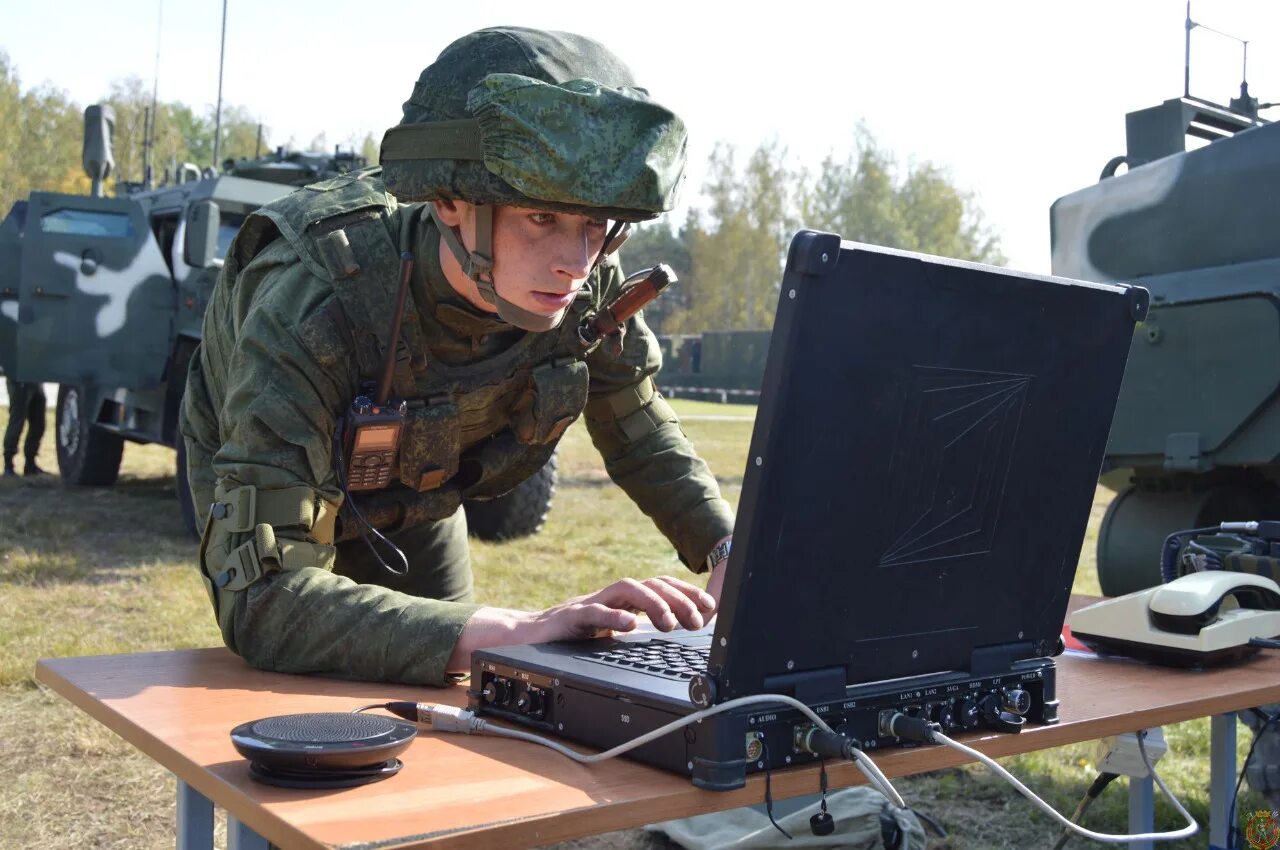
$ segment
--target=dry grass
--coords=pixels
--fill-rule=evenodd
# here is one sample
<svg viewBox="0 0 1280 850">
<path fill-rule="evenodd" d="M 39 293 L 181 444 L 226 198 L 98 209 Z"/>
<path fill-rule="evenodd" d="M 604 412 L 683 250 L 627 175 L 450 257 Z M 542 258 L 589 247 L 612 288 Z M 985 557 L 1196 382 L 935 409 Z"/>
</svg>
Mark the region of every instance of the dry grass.
<svg viewBox="0 0 1280 850">
<path fill-rule="evenodd" d="M 0 787 L 0 848 L 160 848 L 174 845 L 174 787 L 168 773 L 32 680 L 37 658 L 217 645 L 219 639 L 192 564 L 196 547 L 184 534 L 172 496 L 173 453 L 165 448 L 130 446 L 126 449 L 120 484 L 108 490 L 65 488 L 55 480 L 0 479 L 0 755 L 12 778 Z M 473 550 L 478 594 L 493 604 L 523 607 L 548 605 L 625 575 L 679 574 L 682 569 L 665 540 L 606 476 L 582 428 L 574 427 L 563 443 L 560 483 L 550 521 L 537 537 L 500 546 L 476 543 Z M 1049 846 L 1057 832 L 1008 787 L 974 766 L 899 781 L 904 796 L 947 826 L 952 838 L 932 843 L 938 849 Z M 691 438 L 719 476 L 727 498 L 736 505 L 754 408 L 677 401 Z M 1008 760 L 1011 769 L 1068 813 L 1095 774 L 1092 745 L 1080 745 Z M 1207 808 L 1207 720 L 1166 728 L 1170 749 L 1161 772 L 1203 822 Z M 1110 789 L 1088 814 L 1091 828 L 1124 831 L 1128 804 L 1122 787 Z M 1099 521 L 1111 494 L 1099 490 L 1076 582 L 1077 591 L 1098 593 L 1093 551 Z M 634 830 L 571 843 L 582 850 L 646 850 L 666 846 L 662 840 Z M 1169 807 L 1159 805 L 1156 825 L 1166 829 L 1178 825 Z M 39 460 L 48 470 L 57 468 L 50 435 Z M 1204 846 L 1201 838 L 1177 846 Z"/>
</svg>

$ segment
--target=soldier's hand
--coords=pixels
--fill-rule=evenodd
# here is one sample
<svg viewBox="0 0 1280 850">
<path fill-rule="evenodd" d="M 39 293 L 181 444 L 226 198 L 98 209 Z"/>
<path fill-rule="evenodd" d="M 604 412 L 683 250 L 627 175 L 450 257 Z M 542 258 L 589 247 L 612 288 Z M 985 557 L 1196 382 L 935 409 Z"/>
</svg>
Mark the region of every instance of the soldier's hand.
<svg viewBox="0 0 1280 850">
<path fill-rule="evenodd" d="M 658 630 L 665 632 L 678 628 L 699 629 L 715 609 L 715 599 L 697 586 L 673 577 L 664 576 L 645 580 L 623 579 L 597 592 L 572 599 L 536 614 L 534 620 L 535 628 L 539 635 L 533 642 L 594 637 L 613 631 L 632 631 L 638 624 L 637 612 L 646 615 Z"/>
<path fill-rule="evenodd" d="M 464 627 L 447 664 L 448 673 L 469 671 L 471 652 L 486 647 L 604 636 L 611 632 L 629 632 L 639 624 L 637 613 L 646 614 L 656 627 L 663 632 L 679 628 L 700 629 L 716 608 L 715 598 L 696 586 L 674 577 L 660 577 L 643 580 L 623 579 L 593 593 L 577 597 L 537 613 L 488 607 L 478 609 Z"/>
</svg>

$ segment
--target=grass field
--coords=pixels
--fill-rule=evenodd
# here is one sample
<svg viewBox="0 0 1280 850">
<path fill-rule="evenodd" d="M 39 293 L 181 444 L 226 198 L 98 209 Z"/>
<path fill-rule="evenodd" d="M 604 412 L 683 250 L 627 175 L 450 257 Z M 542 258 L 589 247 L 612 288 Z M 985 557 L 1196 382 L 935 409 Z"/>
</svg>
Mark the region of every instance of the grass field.
<svg viewBox="0 0 1280 850">
<path fill-rule="evenodd" d="M 174 786 L 168 773 L 32 680 L 38 658 L 219 645 L 219 638 L 194 568 L 195 544 L 185 536 L 173 498 L 173 453 L 165 448 L 127 446 L 119 484 L 109 489 L 67 488 L 54 475 L 43 479 L 0 479 L 0 759 L 8 773 L 0 788 L 0 848 L 161 848 L 174 846 Z M 680 574 L 682 567 L 648 520 L 608 480 L 583 428 L 574 426 L 562 444 L 559 486 L 549 524 L 537 537 L 502 545 L 473 545 L 478 597 L 497 606 L 541 608 L 626 575 Z M 1051 846 L 1057 834 L 1050 821 L 981 767 L 965 767 L 897 782 L 907 800 L 946 825 L 951 838 L 932 842 L 934 848 L 1022 848 Z M 717 473 L 726 497 L 736 505 L 754 408 L 676 400 L 690 437 Z M 1006 766 L 1068 815 L 1095 774 L 1093 746 L 1079 745 L 1006 760 Z M 1202 823 L 1208 823 L 1208 721 L 1166 727 L 1170 751 L 1161 764 L 1161 774 Z M 1123 782 L 1116 782 L 1089 811 L 1087 825 L 1098 830 L 1125 831 L 1127 803 Z M 1098 524 L 1111 494 L 1098 490 L 1075 584 L 1077 592 L 1098 593 L 1093 553 Z M 634 830 L 573 843 L 575 848 L 651 848 L 656 840 Z M 1157 800 L 1157 828 L 1181 826 L 1170 806 Z M 39 461 L 47 469 L 56 469 L 51 426 Z M 1172 846 L 1205 847 L 1206 835 Z M 1241 811 L 1263 807 L 1261 798 L 1248 797 Z M 1241 730 L 1241 755 L 1251 736 Z"/>
</svg>

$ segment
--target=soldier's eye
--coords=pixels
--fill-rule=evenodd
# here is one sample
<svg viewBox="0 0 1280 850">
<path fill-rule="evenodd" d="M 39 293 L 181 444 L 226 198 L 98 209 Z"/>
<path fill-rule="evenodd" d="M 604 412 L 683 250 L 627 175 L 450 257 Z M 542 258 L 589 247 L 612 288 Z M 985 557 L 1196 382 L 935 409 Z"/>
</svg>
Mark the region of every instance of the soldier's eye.
<svg viewBox="0 0 1280 850">
<path fill-rule="evenodd" d="M 555 223 L 556 218 L 554 213 L 546 212 L 535 212 L 528 215 L 529 219 L 535 224 L 542 226 L 549 225 Z"/>
</svg>

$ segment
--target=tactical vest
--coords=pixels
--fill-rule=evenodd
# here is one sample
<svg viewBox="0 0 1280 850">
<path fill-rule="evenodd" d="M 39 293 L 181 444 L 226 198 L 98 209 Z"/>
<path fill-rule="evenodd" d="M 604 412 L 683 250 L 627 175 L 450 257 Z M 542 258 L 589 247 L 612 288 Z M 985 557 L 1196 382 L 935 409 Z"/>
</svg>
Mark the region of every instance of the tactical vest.
<svg viewBox="0 0 1280 850">
<path fill-rule="evenodd" d="M 549 460 L 566 428 L 585 410 L 589 378 L 585 350 L 576 335 L 578 324 L 598 308 L 600 271 L 595 272 L 558 329 L 544 333 L 528 333 L 500 354 L 474 363 L 452 367 L 432 355 L 412 293 L 406 301 L 393 378 L 393 395 L 408 403 L 396 478 L 388 488 L 353 495 L 360 512 L 374 527 L 391 532 L 453 515 L 465 499 L 498 497 L 530 477 Z M 397 204 L 374 179 L 380 170 L 370 169 L 308 186 L 250 215 L 240 231 L 233 260 L 241 268 L 277 236 L 285 238 L 311 273 L 331 283 L 338 299 L 298 330 L 301 338 L 313 351 L 332 349 L 313 338 L 336 328 L 357 360 L 362 382 L 376 382 L 382 371 L 399 280 L 401 235 L 391 233 L 389 214 Z M 343 503 L 334 540 L 352 539 L 361 532 L 348 504 Z"/>
</svg>

